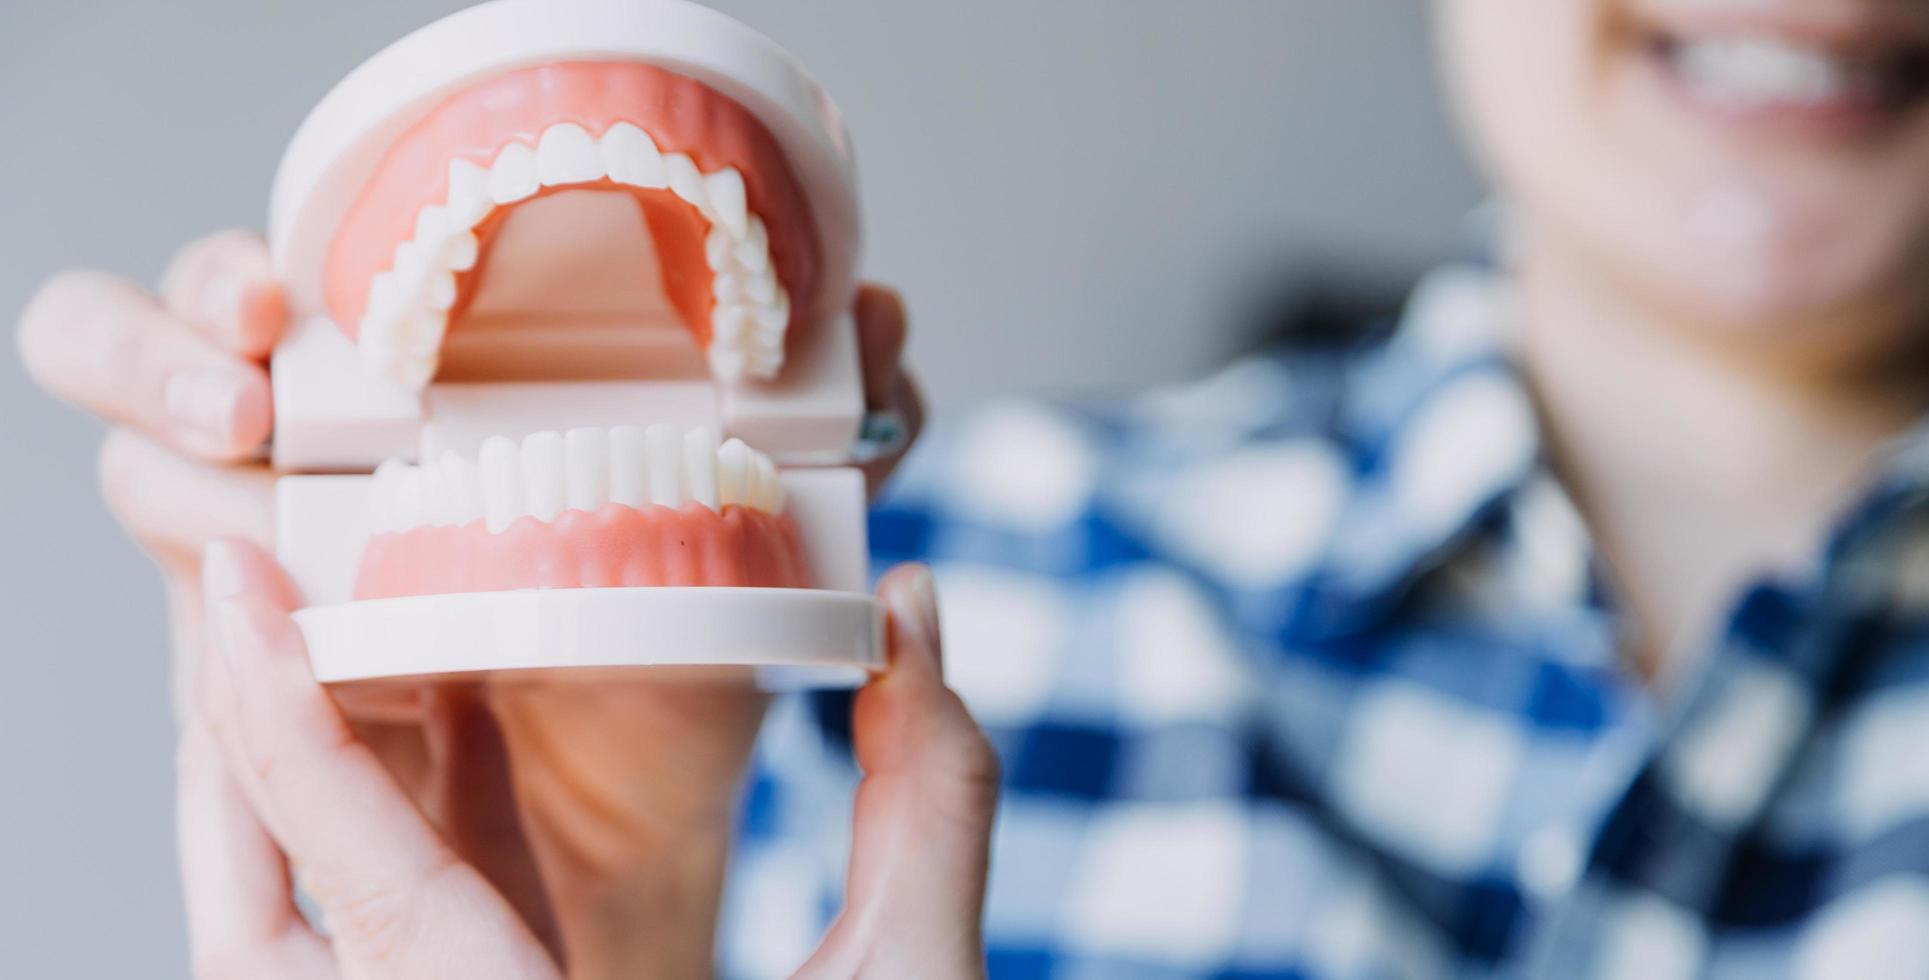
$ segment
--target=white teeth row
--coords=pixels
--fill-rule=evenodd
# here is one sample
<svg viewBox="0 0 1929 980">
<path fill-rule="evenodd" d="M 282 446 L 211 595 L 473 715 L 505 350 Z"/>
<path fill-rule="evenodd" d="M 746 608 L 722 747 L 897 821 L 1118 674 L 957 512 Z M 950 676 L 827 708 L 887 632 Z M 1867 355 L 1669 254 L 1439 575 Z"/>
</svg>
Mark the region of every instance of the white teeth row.
<svg viewBox="0 0 1929 980">
<path fill-rule="evenodd" d="M 455 275 L 473 268 L 480 248 L 474 230 L 493 210 L 526 200 L 544 188 L 602 181 L 650 189 L 666 188 L 698 209 L 710 226 L 705 250 L 715 297 L 708 354 L 712 371 L 721 380 L 774 377 L 781 366 L 791 305 L 771 260 L 767 228 L 760 217 L 749 212 L 744 178 L 734 167 L 704 174 L 686 154 L 661 152 L 647 132 L 631 123 L 618 122 L 597 139 L 576 123 L 558 123 L 545 130 L 534 148 L 514 141 L 502 148 L 489 168 L 458 157 L 449 163 L 447 200 L 421 208 L 411 238 L 397 246 L 392 266 L 373 277 L 358 333 L 360 350 L 378 371 L 411 387 L 422 387 L 433 375 L 456 289 Z"/>
<path fill-rule="evenodd" d="M 1703 96 L 1737 106 L 1820 105 L 1858 95 L 1869 79 L 1862 67 L 1818 49 L 1771 38 L 1731 37 L 1684 41 L 1675 46 L 1672 56 L 1674 68 L 1684 83 Z"/>
<path fill-rule="evenodd" d="M 735 438 L 721 442 L 715 429 L 656 425 L 541 432 L 517 441 L 498 436 L 484 441 L 477 461 L 450 452 L 421 466 L 390 459 L 375 470 L 370 497 L 373 533 L 397 532 L 425 526 L 467 525 L 481 519 L 490 533 L 501 531 L 523 516 L 551 522 L 567 510 L 594 511 L 611 502 L 639 509 L 653 504 L 676 509 L 694 501 L 715 511 L 734 504 L 776 514 L 784 509 L 784 494 L 776 468 L 768 457 Z"/>
</svg>

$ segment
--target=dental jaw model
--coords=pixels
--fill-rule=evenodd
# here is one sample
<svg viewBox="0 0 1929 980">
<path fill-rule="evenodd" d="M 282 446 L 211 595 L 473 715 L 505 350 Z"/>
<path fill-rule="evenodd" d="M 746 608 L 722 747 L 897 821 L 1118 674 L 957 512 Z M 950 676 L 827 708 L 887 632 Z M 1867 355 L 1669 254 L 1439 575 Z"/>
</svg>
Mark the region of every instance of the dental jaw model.
<svg viewBox="0 0 1929 980">
<path fill-rule="evenodd" d="M 854 172 L 835 106 L 773 43 L 719 13 L 679 0 L 496 0 L 419 30 L 368 61 L 325 97 L 294 137 L 275 183 L 270 242 L 298 320 L 274 356 L 278 554 L 309 605 L 297 613 L 318 677 L 328 682 L 663 664 L 759 670 L 767 684 L 853 683 L 880 663 L 881 614 L 866 590 L 863 477 L 848 465 L 864 407 L 851 307 L 858 236 Z"/>
</svg>

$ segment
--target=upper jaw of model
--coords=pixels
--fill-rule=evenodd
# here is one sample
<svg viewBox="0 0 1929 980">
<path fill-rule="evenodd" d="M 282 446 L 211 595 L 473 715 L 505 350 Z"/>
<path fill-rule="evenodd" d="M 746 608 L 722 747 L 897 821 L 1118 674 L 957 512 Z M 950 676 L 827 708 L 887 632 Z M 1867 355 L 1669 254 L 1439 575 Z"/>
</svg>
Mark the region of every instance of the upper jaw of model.
<svg viewBox="0 0 1929 980">
<path fill-rule="evenodd" d="M 797 293 L 811 288 L 814 241 L 808 213 L 773 139 L 746 110 L 698 82 L 643 64 L 587 62 L 530 68 L 492 78 L 453 95 L 396 142 L 341 227 L 327 265 L 327 299 L 338 323 L 351 333 L 365 361 L 381 374 L 416 389 L 435 377 L 448 329 L 474 297 L 492 245 L 517 207 L 559 192 L 591 190 L 632 197 L 654 250 L 662 299 L 694 336 L 715 379 L 773 379 L 782 367 Z"/>
</svg>

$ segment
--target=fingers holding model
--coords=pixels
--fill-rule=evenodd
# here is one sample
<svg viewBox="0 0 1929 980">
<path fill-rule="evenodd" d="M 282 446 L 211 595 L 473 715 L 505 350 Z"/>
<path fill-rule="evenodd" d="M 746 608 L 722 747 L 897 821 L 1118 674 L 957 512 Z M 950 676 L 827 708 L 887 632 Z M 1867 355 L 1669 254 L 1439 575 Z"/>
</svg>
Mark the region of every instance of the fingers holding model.
<svg viewBox="0 0 1929 980">
<path fill-rule="evenodd" d="M 186 726 L 180 751 L 180 827 L 182 867 L 196 971 L 202 977 L 397 977 L 552 978 L 560 975 L 541 944 L 481 874 L 457 857 L 350 726 L 310 673 L 299 634 L 288 615 L 285 586 L 272 580 L 239 542 L 212 545 L 206 561 L 211 623 L 201 670 L 222 680 L 202 685 L 202 704 Z M 293 903 L 292 879 L 296 874 L 319 905 L 330 929 L 326 939 L 309 927 Z"/>
<path fill-rule="evenodd" d="M 181 862 L 197 975 L 204 977 L 407 977 L 548 978 L 560 975 L 545 946 L 482 874 L 457 855 L 352 730 L 310 671 L 299 633 L 288 616 L 288 588 L 265 555 L 240 541 L 211 546 L 205 563 L 211 616 L 199 705 L 185 726 L 179 756 Z M 865 775 L 858 794 L 846 907 L 799 977 L 982 976 L 980 918 L 999 775 L 995 755 L 957 696 L 943 685 L 935 597 L 928 571 L 910 566 L 888 575 L 880 590 L 890 610 L 890 669 L 860 692 L 854 716 L 856 754 Z M 298 877 L 327 918 L 326 938 L 308 925 L 294 903 L 292 881 Z"/>
</svg>

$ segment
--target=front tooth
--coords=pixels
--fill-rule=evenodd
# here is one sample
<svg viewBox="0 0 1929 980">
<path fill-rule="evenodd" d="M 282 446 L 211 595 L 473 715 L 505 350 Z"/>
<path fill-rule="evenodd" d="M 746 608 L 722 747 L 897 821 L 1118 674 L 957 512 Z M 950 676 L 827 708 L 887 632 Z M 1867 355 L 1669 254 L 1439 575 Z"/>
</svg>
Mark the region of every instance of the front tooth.
<svg viewBox="0 0 1929 980">
<path fill-rule="evenodd" d="M 395 501 L 402 473 L 409 465 L 398 459 L 390 458 L 378 465 L 372 477 L 370 496 L 371 512 L 371 529 L 373 533 L 395 532 L 402 529 L 396 520 Z"/>
<path fill-rule="evenodd" d="M 719 495 L 717 465 L 719 437 L 715 430 L 706 425 L 688 431 L 684 439 L 684 478 L 685 496 L 713 510 L 719 509 Z"/>
<path fill-rule="evenodd" d="M 565 462 L 562 435 L 548 430 L 528 436 L 523 440 L 521 460 L 527 511 L 539 521 L 553 521 L 563 510 L 565 499 Z"/>
<path fill-rule="evenodd" d="M 613 181 L 643 188 L 661 188 L 666 186 L 668 180 L 663 157 L 651 138 L 645 131 L 628 122 L 619 122 L 608 129 L 603 136 L 601 142 L 604 169 Z"/>
<path fill-rule="evenodd" d="M 782 511 L 784 502 L 782 487 L 776 469 L 769 457 L 759 454 L 753 458 L 760 507 L 768 513 L 777 514 Z"/>
<path fill-rule="evenodd" d="M 482 444 L 479 462 L 483 495 L 483 508 L 487 530 L 493 533 L 502 531 L 523 512 L 520 451 L 516 444 L 506 437 L 492 436 Z"/>
<path fill-rule="evenodd" d="M 750 450 L 741 440 L 733 438 L 723 443 L 717 454 L 717 487 L 720 506 L 747 505 L 746 481 L 750 475 Z"/>
<path fill-rule="evenodd" d="M 494 205 L 489 190 L 490 170 L 467 159 L 455 158 L 449 162 L 449 184 L 446 207 L 452 228 L 471 229 L 486 216 Z"/>
<path fill-rule="evenodd" d="M 398 527 L 405 530 L 425 524 L 425 501 L 421 469 L 410 466 L 401 471 L 396 484 L 395 505 L 395 520 Z"/>
<path fill-rule="evenodd" d="M 491 200 L 498 205 L 512 204 L 534 195 L 540 188 L 535 151 L 522 143 L 512 142 L 502 149 L 489 173 L 488 190 Z"/>
<path fill-rule="evenodd" d="M 610 450 L 609 497 L 612 502 L 639 509 L 649 500 L 645 429 L 641 427 L 625 425 L 612 429 L 609 436 Z"/>
<path fill-rule="evenodd" d="M 607 430 L 596 428 L 576 428 L 568 431 L 564 437 L 567 472 L 567 506 L 572 509 L 594 513 L 609 499 L 609 478 L 610 452 Z"/>
<path fill-rule="evenodd" d="M 561 123 L 551 126 L 542 134 L 537 151 L 538 177 L 545 187 L 595 181 L 603 176 L 601 153 L 597 142 L 580 126 L 573 123 Z"/>
<path fill-rule="evenodd" d="M 429 274 L 424 290 L 424 297 L 429 308 L 438 311 L 447 311 L 453 306 L 457 295 L 457 290 L 454 272 L 447 270 L 442 270 Z"/>
<path fill-rule="evenodd" d="M 747 236 L 747 200 L 745 184 L 741 173 L 734 168 L 725 168 L 706 176 L 704 180 L 707 199 L 717 222 L 739 238 Z"/>
<path fill-rule="evenodd" d="M 480 469 L 475 463 L 463 458 L 452 451 L 445 451 L 441 464 L 450 501 L 449 512 L 450 522 L 458 526 L 467 526 L 483 517 L 483 498 Z"/>
<path fill-rule="evenodd" d="M 686 154 L 674 153 L 663 156 L 670 189 L 679 197 L 691 204 L 707 216 L 710 210 L 703 176 L 694 163 Z"/>
<path fill-rule="evenodd" d="M 451 495 L 441 467 L 433 463 L 424 463 L 420 468 L 424 518 L 425 524 L 437 526 L 453 523 L 450 512 Z"/>
<path fill-rule="evenodd" d="M 645 433 L 647 467 L 651 502 L 665 507 L 676 508 L 680 503 L 680 458 L 682 451 L 680 434 L 675 426 L 659 422 L 648 427 Z"/>
</svg>

